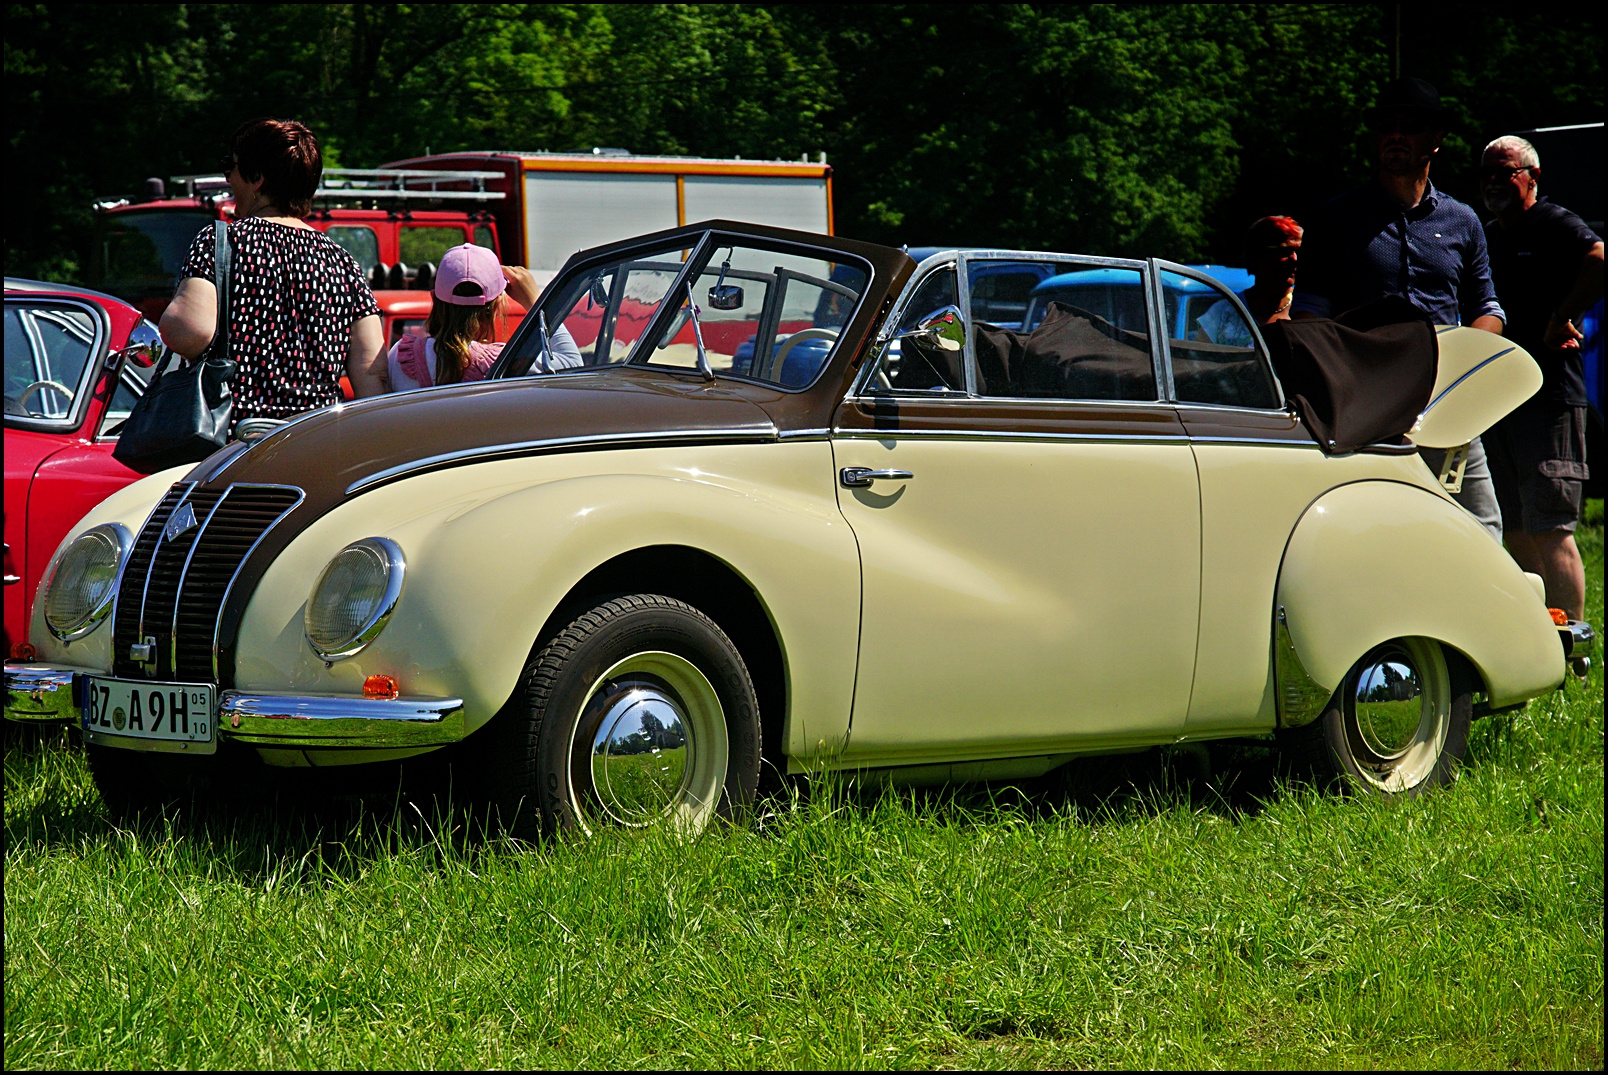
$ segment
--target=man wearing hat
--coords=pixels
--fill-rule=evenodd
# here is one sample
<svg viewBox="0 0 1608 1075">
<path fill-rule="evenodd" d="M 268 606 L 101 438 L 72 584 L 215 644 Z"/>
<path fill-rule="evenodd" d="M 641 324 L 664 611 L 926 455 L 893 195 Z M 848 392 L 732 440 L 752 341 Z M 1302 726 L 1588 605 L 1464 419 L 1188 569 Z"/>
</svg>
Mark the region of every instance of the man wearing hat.
<svg viewBox="0 0 1608 1075">
<path fill-rule="evenodd" d="M 1388 294 L 1402 296 L 1426 312 L 1438 324 L 1461 324 L 1501 333 L 1506 319 L 1492 283 L 1485 234 L 1474 210 L 1435 188 L 1429 178 L 1430 167 L 1446 133 L 1446 119 L 1437 89 L 1421 79 L 1406 77 L 1390 82 L 1364 117 L 1375 138 L 1379 169 L 1373 179 L 1331 200 L 1309 221 L 1302 248 L 1302 271 L 1292 305 L 1292 317 L 1329 317 Z M 1477 438 L 1471 445 L 1458 501 L 1500 540 L 1503 523 L 1482 446 Z M 1426 449 L 1421 452 L 1431 469 L 1440 472 L 1446 452 Z"/>
</svg>

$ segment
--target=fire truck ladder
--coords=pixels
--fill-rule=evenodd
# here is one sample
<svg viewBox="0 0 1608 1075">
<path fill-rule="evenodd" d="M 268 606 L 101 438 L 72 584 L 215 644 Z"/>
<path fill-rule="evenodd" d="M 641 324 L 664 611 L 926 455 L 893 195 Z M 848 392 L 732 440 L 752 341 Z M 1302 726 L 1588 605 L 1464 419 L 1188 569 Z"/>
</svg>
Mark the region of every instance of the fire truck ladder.
<svg viewBox="0 0 1608 1075">
<path fill-rule="evenodd" d="M 485 190 L 485 180 L 505 179 L 503 173 L 484 171 L 324 168 L 322 184 L 314 194 L 315 201 L 387 202 L 400 201 L 451 201 L 484 203 L 506 199 L 505 192 Z M 226 178 L 218 173 L 172 176 L 171 183 L 183 185 L 185 197 L 227 192 L 228 186 Z M 438 189 L 443 185 L 465 187 L 469 189 Z"/>
</svg>

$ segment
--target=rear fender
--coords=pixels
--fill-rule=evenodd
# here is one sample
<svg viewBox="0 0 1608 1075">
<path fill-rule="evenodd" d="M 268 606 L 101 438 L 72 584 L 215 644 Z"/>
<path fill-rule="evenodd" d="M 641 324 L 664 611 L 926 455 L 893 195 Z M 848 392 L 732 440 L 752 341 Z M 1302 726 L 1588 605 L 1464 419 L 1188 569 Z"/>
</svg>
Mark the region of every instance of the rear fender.
<svg viewBox="0 0 1608 1075">
<path fill-rule="evenodd" d="M 1434 639 L 1464 654 L 1476 667 L 1494 708 L 1513 704 L 1550 691 L 1563 682 L 1564 661 L 1555 626 L 1529 578 L 1471 515 L 1438 493 L 1398 482 L 1364 481 L 1334 488 L 1314 502 L 1296 525 L 1281 564 L 1276 600 L 1275 649 L 1280 725 L 1291 726 L 1313 720 L 1355 662 L 1374 646 L 1394 638 L 1420 636 Z"/>
</svg>

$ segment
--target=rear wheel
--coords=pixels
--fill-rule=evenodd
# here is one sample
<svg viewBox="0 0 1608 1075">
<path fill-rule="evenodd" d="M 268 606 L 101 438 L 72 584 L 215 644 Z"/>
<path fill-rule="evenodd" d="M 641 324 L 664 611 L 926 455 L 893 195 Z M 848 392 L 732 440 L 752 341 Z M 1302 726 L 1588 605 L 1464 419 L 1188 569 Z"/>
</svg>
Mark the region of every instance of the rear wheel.
<svg viewBox="0 0 1608 1075">
<path fill-rule="evenodd" d="M 697 834 L 717 817 L 732 818 L 755 800 L 760 757 L 758 706 L 749 675 L 735 646 L 714 621 L 688 604 L 658 595 L 636 595 L 605 601 L 575 619 L 539 651 L 526 668 L 523 691 L 486 731 L 485 758 L 493 804 L 506 831 L 527 838 L 573 828 L 588 833 L 601 827 L 666 828 L 687 835 Z"/>
<path fill-rule="evenodd" d="M 1472 684 L 1454 672 L 1441 645 L 1427 638 L 1404 638 L 1388 642 L 1369 652 L 1351 669 L 1322 715 L 1310 725 L 1283 733 L 1280 742 L 1295 762 L 1313 770 L 1319 777 L 1342 782 L 1363 793 L 1388 797 L 1413 796 L 1452 780 L 1465 753 L 1472 715 Z"/>
</svg>

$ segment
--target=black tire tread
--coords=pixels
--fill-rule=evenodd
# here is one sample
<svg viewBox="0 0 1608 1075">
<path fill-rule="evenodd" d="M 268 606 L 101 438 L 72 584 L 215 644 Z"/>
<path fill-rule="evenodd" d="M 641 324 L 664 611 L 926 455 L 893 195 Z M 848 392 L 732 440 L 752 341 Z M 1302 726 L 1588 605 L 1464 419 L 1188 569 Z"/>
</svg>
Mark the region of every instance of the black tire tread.
<svg viewBox="0 0 1608 1075">
<path fill-rule="evenodd" d="M 758 708 L 748 671 L 736 646 L 714 620 L 689 603 L 662 595 L 639 593 L 608 598 L 578 615 L 529 659 L 511 700 L 485 730 L 481 763 L 488 776 L 496 824 L 509 835 L 524 839 L 551 838 L 561 826 L 561 800 L 544 798 L 540 749 L 542 728 L 548 705 L 566 669 L 587 643 L 623 618 L 656 611 L 692 618 L 723 642 L 742 671 L 747 703 L 755 716 L 754 772 L 741 774 L 747 799 L 752 800 L 758 778 Z"/>
</svg>

